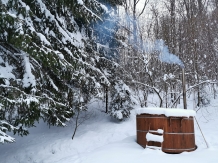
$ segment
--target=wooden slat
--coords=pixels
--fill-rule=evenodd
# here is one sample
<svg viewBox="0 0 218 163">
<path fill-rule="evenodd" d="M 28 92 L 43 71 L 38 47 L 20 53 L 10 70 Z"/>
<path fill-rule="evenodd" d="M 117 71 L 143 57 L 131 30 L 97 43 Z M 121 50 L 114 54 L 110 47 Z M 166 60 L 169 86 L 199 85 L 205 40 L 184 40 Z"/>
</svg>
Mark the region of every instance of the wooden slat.
<svg viewBox="0 0 218 163">
<path fill-rule="evenodd" d="M 147 142 L 146 143 L 146 138 L 145 138 L 147 133 L 145 132 L 137 132 L 137 143 L 143 146 L 146 146 Z"/>
</svg>

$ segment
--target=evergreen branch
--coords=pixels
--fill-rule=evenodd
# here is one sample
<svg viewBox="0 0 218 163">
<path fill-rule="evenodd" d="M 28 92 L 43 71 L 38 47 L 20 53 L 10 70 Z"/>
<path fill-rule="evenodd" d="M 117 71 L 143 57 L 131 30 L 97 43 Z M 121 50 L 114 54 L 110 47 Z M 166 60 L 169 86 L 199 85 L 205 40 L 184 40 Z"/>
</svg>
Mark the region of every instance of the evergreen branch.
<svg viewBox="0 0 218 163">
<path fill-rule="evenodd" d="M 9 88 L 10 88 L 14 89 L 18 91 L 24 95 L 25 95 L 30 98 L 33 97 L 35 97 L 37 99 L 44 99 L 45 98 L 55 103 L 56 104 L 60 105 L 61 106 L 68 107 L 64 104 L 56 101 L 54 99 L 50 97 L 46 94 L 43 94 L 41 95 L 45 97 L 37 96 L 28 94 L 21 90 L 16 87 L 4 85 L 1 84 L 0 87 Z M 2 97 L 8 99 L 6 97 L 2 96 Z M 8 101 L 10 100 L 9 98 Z"/>
</svg>

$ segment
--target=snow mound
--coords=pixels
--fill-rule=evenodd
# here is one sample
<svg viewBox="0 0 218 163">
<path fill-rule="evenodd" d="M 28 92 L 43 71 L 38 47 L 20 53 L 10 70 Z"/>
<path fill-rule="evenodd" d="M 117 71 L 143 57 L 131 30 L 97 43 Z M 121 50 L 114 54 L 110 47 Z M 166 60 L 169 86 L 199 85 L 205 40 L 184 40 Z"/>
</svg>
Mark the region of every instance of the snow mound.
<svg viewBox="0 0 218 163">
<path fill-rule="evenodd" d="M 137 115 L 144 114 L 151 114 L 160 115 L 164 115 L 168 117 L 187 117 L 196 116 L 196 112 L 193 110 L 189 110 L 174 108 L 155 108 L 149 107 L 147 108 L 138 108 L 136 109 L 136 113 Z"/>
<path fill-rule="evenodd" d="M 147 133 L 146 136 L 147 141 L 150 141 L 161 142 L 162 144 L 163 140 L 164 142 L 163 135 L 155 135 L 151 133 Z"/>
</svg>

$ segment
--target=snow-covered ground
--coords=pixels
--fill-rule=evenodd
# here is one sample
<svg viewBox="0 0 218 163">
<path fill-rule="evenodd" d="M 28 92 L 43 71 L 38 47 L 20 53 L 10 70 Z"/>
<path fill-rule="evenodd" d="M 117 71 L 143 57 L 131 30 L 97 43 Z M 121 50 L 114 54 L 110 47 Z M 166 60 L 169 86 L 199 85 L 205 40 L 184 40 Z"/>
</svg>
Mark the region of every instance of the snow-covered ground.
<svg viewBox="0 0 218 163">
<path fill-rule="evenodd" d="M 197 118 L 202 130 L 209 145 L 208 149 L 196 123 L 195 125 L 195 130 L 196 144 L 198 147 L 196 151 L 192 152 L 184 152 L 180 154 L 166 154 L 159 150 L 145 149 L 136 143 L 136 124 L 135 113 L 133 112 L 128 120 L 121 122 L 117 122 L 103 112 L 101 111 L 104 107 L 97 103 L 93 104 L 89 110 L 92 114 L 92 117 L 86 121 L 79 127 L 74 140 L 71 139 L 73 133 L 74 127 L 73 123 L 68 124 L 68 127 L 63 128 L 59 127 L 50 127 L 50 130 L 47 125 L 42 122 L 38 123 L 36 128 L 30 129 L 30 135 L 23 137 L 16 137 L 16 143 L 0 145 L 0 163 L 78 163 L 136 163 L 155 162 L 198 163 L 218 163 L 218 100 L 211 101 L 211 105 L 206 108 L 202 109 L 197 112 Z"/>
</svg>

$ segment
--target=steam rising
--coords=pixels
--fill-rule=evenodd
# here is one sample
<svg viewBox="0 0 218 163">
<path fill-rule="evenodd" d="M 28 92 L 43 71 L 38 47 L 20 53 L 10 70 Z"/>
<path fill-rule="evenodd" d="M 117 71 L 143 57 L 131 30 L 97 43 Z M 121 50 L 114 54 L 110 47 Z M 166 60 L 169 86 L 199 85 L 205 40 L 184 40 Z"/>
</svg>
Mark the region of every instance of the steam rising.
<svg viewBox="0 0 218 163">
<path fill-rule="evenodd" d="M 182 68 L 184 68 L 184 64 L 183 63 L 179 58 L 179 57 L 169 52 L 169 51 L 168 47 L 167 47 L 162 39 L 158 40 L 157 40 L 153 43 L 148 43 L 150 42 L 145 43 L 144 50 L 145 48 L 145 52 L 150 53 L 152 53 L 156 51 L 159 53 L 159 57 L 160 61 L 170 64 L 176 64 L 180 66 Z"/>
<path fill-rule="evenodd" d="M 171 64 L 176 64 L 182 67 L 183 68 L 184 68 L 184 64 L 183 63 L 179 58 L 179 57 L 171 53 L 170 53 L 168 48 L 165 44 L 163 40 L 157 40 L 155 43 L 155 50 L 159 51 L 160 53 L 159 55 L 159 59 L 163 62 Z"/>
<path fill-rule="evenodd" d="M 115 38 L 115 34 L 118 29 L 118 25 L 119 19 L 116 17 L 112 6 L 104 4 L 104 6 L 103 4 L 105 12 L 106 16 L 107 14 L 111 15 L 110 19 L 106 19 L 105 21 L 99 21 L 98 23 L 94 24 L 95 28 L 94 32 L 97 36 L 96 40 L 97 44 L 97 50 L 103 52 L 106 58 L 111 59 L 119 58 L 119 55 L 115 49 L 119 46 L 119 42 Z M 180 66 L 181 68 L 185 68 L 183 63 L 179 58 L 179 57 L 169 52 L 169 50 L 167 46 L 162 39 L 151 42 L 147 41 L 145 44 L 141 44 L 140 47 L 137 44 L 134 39 L 130 37 L 128 41 L 132 46 L 138 50 L 141 50 L 151 54 L 155 52 L 158 52 L 160 61 L 170 64 L 176 64 Z M 130 15 L 126 15 L 126 16 L 125 20 L 131 24 L 134 20 Z M 134 37 L 137 37 L 137 40 L 140 40 L 140 42 L 143 42 L 136 31 L 136 33 L 133 32 Z"/>
</svg>

